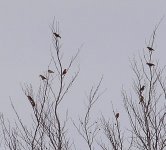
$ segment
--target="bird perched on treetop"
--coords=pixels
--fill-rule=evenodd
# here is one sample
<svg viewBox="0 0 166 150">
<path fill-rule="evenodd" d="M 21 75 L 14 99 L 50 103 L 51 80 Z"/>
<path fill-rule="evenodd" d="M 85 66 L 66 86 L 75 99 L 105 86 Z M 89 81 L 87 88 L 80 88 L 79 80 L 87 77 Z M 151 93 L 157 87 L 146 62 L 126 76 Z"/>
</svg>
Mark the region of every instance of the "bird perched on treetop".
<svg viewBox="0 0 166 150">
<path fill-rule="evenodd" d="M 141 86 L 139 92 L 140 90 L 140 94 L 145 88 L 144 84 L 142 87 Z"/>
<path fill-rule="evenodd" d="M 27 97 L 30 102 L 33 108 L 35 105 L 35 103 L 32 97 L 28 95 Z"/>
<path fill-rule="evenodd" d="M 116 113 L 115 118 L 118 119 L 119 117 L 119 113 Z"/>
<path fill-rule="evenodd" d="M 64 69 L 62 73 L 62 75 L 65 75 L 67 73 L 67 69 Z"/>
<path fill-rule="evenodd" d="M 154 49 L 150 47 L 147 47 L 149 51 L 154 51 Z"/>
<path fill-rule="evenodd" d="M 54 73 L 54 71 L 48 69 L 48 73 Z"/>
<path fill-rule="evenodd" d="M 150 67 L 155 66 L 153 63 L 145 63 Z"/>
<path fill-rule="evenodd" d="M 53 33 L 55 37 L 60 38 L 61 38 L 61 36 L 55 32 Z"/>
<path fill-rule="evenodd" d="M 39 75 L 39 78 L 40 76 L 42 80 L 45 80 L 47 78 L 42 75 Z"/>
</svg>

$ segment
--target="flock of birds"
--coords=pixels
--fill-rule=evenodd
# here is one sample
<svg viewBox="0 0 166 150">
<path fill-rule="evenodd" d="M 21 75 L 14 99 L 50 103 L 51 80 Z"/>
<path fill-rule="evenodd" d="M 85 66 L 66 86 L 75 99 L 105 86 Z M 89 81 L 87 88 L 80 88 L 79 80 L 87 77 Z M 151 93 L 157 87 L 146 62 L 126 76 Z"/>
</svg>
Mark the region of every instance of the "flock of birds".
<svg viewBox="0 0 166 150">
<path fill-rule="evenodd" d="M 33 98 L 29 95 L 27 95 L 27 97 L 33 108 L 35 107 L 35 103 Z M 47 80 L 47 78 L 45 76 L 41 75 L 38 76 L 43 80 Z M 62 77 L 63 76 L 67 73 L 67 69 L 64 69 L 62 73 Z M 54 73 L 54 71 L 53 71 L 49 69 L 48 68 L 48 73 Z"/>
<path fill-rule="evenodd" d="M 145 88 L 145 85 L 141 86 L 140 87 L 139 92 L 139 96 L 140 100 L 139 104 L 144 103 L 144 98 L 142 94 Z M 152 67 L 156 65 L 150 62 L 145 63 L 150 67 Z M 148 46 L 147 49 L 150 50 L 148 51 L 152 53 L 154 50 L 153 48 Z"/>
<path fill-rule="evenodd" d="M 143 103 L 144 102 L 144 98 L 142 94 L 143 90 L 144 92 L 145 86 L 144 85 L 140 87 L 139 91 L 140 95 L 139 93 L 140 98 L 140 102 L 138 103 Z M 35 107 L 35 103 L 33 99 L 30 95 L 27 95 L 27 97 L 31 104 L 33 108 Z M 56 38 L 61 38 L 61 37 L 58 33 L 54 32 L 53 34 L 55 37 Z M 156 65 L 150 62 L 145 63 L 150 67 L 152 67 Z M 42 80 L 46 80 L 48 79 L 44 76 L 43 75 L 39 75 L 39 76 Z M 147 49 L 151 52 L 155 51 L 154 50 L 153 48 L 148 46 Z M 62 75 L 65 75 L 67 73 L 67 69 L 64 69 L 62 73 Z M 119 113 L 119 112 L 115 114 L 115 118 L 118 119 L 120 114 Z M 54 71 L 50 70 L 48 70 L 48 73 L 54 73 Z"/>
<path fill-rule="evenodd" d="M 144 102 L 144 98 L 142 94 L 145 88 L 145 85 L 144 85 L 140 87 L 139 92 L 140 101 L 139 104 L 143 103 Z M 150 62 L 145 63 L 150 67 L 154 67 L 156 65 Z M 153 48 L 148 46 L 147 49 L 150 50 L 148 51 L 152 53 L 154 50 Z M 116 113 L 115 116 L 116 119 L 120 118 L 119 117 L 119 113 Z"/>
<path fill-rule="evenodd" d="M 35 103 L 34 98 L 33 100 L 32 96 L 28 95 L 26 95 L 33 108 L 34 108 L 36 104 Z M 61 37 L 58 33 L 54 32 L 53 34 L 55 38 L 61 38 Z M 39 75 L 39 77 L 43 80 L 47 80 L 47 78 L 43 75 Z M 62 73 L 62 77 L 63 76 L 67 73 L 67 69 L 64 69 Z M 54 73 L 54 71 L 53 71 L 49 69 L 48 68 L 48 73 Z"/>
<path fill-rule="evenodd" d="M 45 76 L 41 75 L 38 76 L 43 80 L 46 80 L 47 78 Z M 66 74 L 67 73 L 67 69 L 64 69 L 62 73 L 62 76 Z M 48 73 L 54 73 L 54 71 L 50 70 L 48 70 Z"/>
<path fill-rule="evenodd" d="M 146 64 L 150 67 L 155 66 L 153 63 L 147 62 Z M 151 52 L 155 51 L 154 50 L 154 49 L 148 46 L 147 49 Z"/>
</svg>

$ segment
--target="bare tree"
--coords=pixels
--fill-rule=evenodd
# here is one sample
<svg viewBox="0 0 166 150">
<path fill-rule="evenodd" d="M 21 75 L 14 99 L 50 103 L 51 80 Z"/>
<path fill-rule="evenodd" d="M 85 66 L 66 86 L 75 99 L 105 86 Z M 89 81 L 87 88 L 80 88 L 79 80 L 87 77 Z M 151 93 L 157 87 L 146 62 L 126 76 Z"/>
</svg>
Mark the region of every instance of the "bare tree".
<svg viewBox="0 0 166 150">
<path fill-rule="evenodd" d="M 15 126 L 11 127 L 10 122 L 6 122 L 3 115 L 1 115 L 0 120 L 2 129 L 3 137 L 3 142 L 6 146 L 7 149 L 14 150 L 21 150 L 25 149 L 37 150 L 69 150 L 71 145 L 70 139 L 67 135 L 67 128 L 66 124 L 68 120 L 68 115 L 66 110 L 66 116 L 64 120 L 62 116 L 60 116 L 60 112 L 59 108 L 61 103 L 64 99 L 65 96 L 72 86 L 76 79 L 79 73 L 79 68 L 72 76 L 70 71 L 74 62 L 78 55 L 79 51 L 77 52 L 75 56 L 70 59 L 68 66 L 64 66 L 63 63 L 64 62 L 61 47 L 60 41 L 61 37 L 57 28 L 55 32 L 54 25 L 51 27 L 52 31 L 53 43 L 54 51 L 51 51 L 51 61 L 45 73 L 39 76 L 41 80 L 41 83 L 38 89 L 37 94 L 35 94 L 34 90 L 31 84 L 29 85 L 26 84 L 22 86 L 23 91 L 29 102 L 33 112 L 32 119 L 32 127 L 28 128 L 21 119 L 21 118 L 15 109 L 13 102 L 12 105 L 13 109 L 17 117 L 17 121 L 15 122 Z M 53 67 L 50 68 L 51 64 Z"/>
<path fill-rule="evenodd" d="M 116 111 L 112 104 L 113 119 L 107 119 L 103 116 L 99 119 L 97 121 L 92 118 L 92 109 L 100 97 L 102 93 L 99 92 L 103 77 L 96 86 L 91 88 L 87 96 L 88 102 L 86 106 L 85 114 L 79 118 L 79 123 L 78 125 L 73 121 L 75 127 L 79 134 L 86 143 L 87 149 L 92 150 L 96 149 L 95 143 L 99 145 L 102 150 L 128 150 L 132 149 L 139 150 L 162 150 L 166 149 L 166 127 L 165 123 L 166 109 L 165 103 L 166 95 L 166 78 L 164 75 L 165 67 L 161 68 L 159 66 L 159 62 L 153 58 L 157 50 L 154 46 L 158 24 L 153 32 L 152 36 L 142 55 L 139 56 L 139 61 L 134 58 L 131 62 L 131 67 L 135 75 L 133 82 L 133 94 L 128 94 L 123 88 L 122 95 L 125 109 L 127 113 L 130 125 L 127 130 L 122 130 L 121 125 L 122 125 L 120 112 Z M 3 149 L 18 150 L 68 150 L 73 148 L 72 146 L 71 137 L 68 136 L 68 128 L 67 124 L 68 120 L 68 114 L 67 110 L 64 118 L 60 113 L 60 108 L 62 103 L 65 99 L 65 97 L 74 83 L 79 73 L 79 68 L 75 73 L 71 75 L 73 65 L 78 55 L 79 51 L 70 59 L 69 64 L 65 67 L 60 40 L 63 39 L 57 27 L 55 31 L 54 24 L 51 27 L 53 43 L 53 50 L 51 50 L 51 60 L 45 72 L 39 75 L 40 84 L 37 92 L 35 91 L 32 85 L 26 84 L 22 85 L 22 89 L 28 102 L 32 110 L 31 127 L 27 126 L 23 121 L 11 101 L 11 104 L 17 118 L 13 125 L 8 119 L 7 121 L 2 113 L 0 117 L 1 135 L 2 139 L 1 144 Z M 102 128 L 103 134 L 100 131 L 100 140 L 98 140 L 97 135 Z M 106 138 L 108 142 L 108 145 L 105 140 Z"/>
<path fill-rule="evenodd" d="M 122 93 L 124 101 L 124 105 L 126 110 L 128 114 L 131 127 L 130 131 L 131 135 L 132 146 L 134 149 L 149 150 L 164 150 L 166 147 L 166 131 L 165 120 L 166 110 L 164 97 L 165 95 L 165 84 L 162 80 L 164 69 L 165 67 L 159 69 L 159 63 L 153 57 L 153 53 L 158 51 L 154 48 L 154 44 L 156 35 L 157 26 L 153 32 L 152 37 L 147 47 L 144 52 L 143 57 L 140 57 L 140 64 L 134 59 L 131 64 L 133 70 L 136 76 L 133 86 L 135 92 L 135 96 L 128 96 L 126 92 L 123 89 Z"/>
<path fill-rule="evenodd" d="M 160 23 L 155 27 L 152 36 L 148 44 L 144 50 L 142 55 L 139 56 L 139 61 L 134 58 L 131 62 L 131 67 L 135 75 L 133 83 L 134 94 L 128 94 L 123 88 L 122 95 L 125 109 L 129 118 L 130 126 L 127 130 L 121 131 L 120 125 L 124 123 L 119 120 L 121 115 L 112 108 L 113 112 L 114 118 L 113 120 L 108 120 L 102 115 L 101 122 L 102 127 L 105 136 L 108 140 L 110 144 L 106 144 L 106 141 L 102 141 L 98 142 L 102 150 L 107 150 L 111 149 L 116 150 L 127 150 L 131 149 L 146 150 L 162 150 L 166 149 L 166 128 L 165 121 L 166 111 L 165 102 L 166 88 L 165 79 L 164 75 L 165 67 L 161 68 L 159 66 L 159 62 L 155 59 L 153 54 L 157 52 L 156 48 L 154 46 L 156 36 L 156 32 Z"/>
<path fill-rule="evenodd" d="M 119 117 L 120 119 L 120 114 L 119 112 L 115 112 L 114 108 L 112 107 L 113 112 L 114 116 L 114 119 L 110 121 L 110 120 L 107 121 L 104 116 L 102 116 L 101 121 L 102 129 L 104 130 L 104 134 L 108 140 L 111 145 L 112 146 L 106 146 L 106 142 L 102 140 L 98 142 L 98 143 L 103 150 L 109 150 L 109 147 L 111 147 L 111 149 L 116 150 L 123 150 L 124 148 L 124 137 L 122 132 L 120 128 L 120 124 Z"/>
<path fill-rule="evenodd" d="M 73 120 L 73 123 L 78 132 L 85 141 L 87 145 L 89 150 L 93 150 L 94 148 L 94 143 L 96 139 L 95 139 L 100 129 L 99 127 L 99 123 L 93 119 L 92 119 L 91 115 L 92 111 L 92 109 L 97 101 L 98 101 L 100 97 L 103 93 L 104 92 L 100 93 L 99 91 L 103 78 L 104 77 L 102 77 L 99 82 L 97 86 L 91 88 L 89 94 L 87 96 L 88 104 L 86 106 L 86 111 L 83 117 L 79 118 L 79 125 L 76 125 Z"/>
</svg>

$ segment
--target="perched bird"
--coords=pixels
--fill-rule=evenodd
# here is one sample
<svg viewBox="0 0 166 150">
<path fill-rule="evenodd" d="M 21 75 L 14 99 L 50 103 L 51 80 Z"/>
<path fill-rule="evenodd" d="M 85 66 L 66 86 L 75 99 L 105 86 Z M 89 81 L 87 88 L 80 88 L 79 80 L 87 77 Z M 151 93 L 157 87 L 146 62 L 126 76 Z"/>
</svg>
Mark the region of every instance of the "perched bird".
<svg viewBox="0 0 166 150">
<path fill-rule="evenodd" d="M 27 97 L 30 102 L 33 108 L 35 105 L 35 103 L 32 97 L 28 95 Z"/>
<path fill-rule="evenodd" d="M 48 70 L 48 73 L 54 73 L 54 71 L 50 70 Z"/>
<path fill-rule="evenodd" d="M 147 47 L 149 51 L 154 51 L 154 49 L 150 47 Z"/>
<path fill-rule="evenodd" d="M 115 118 L 118 119 L 119 117 L 119 113 L 116 113 Z"/>
<path fill-rule="evenodd" d="M 55 32 L 53 33 L 55 37 L 60 38 L 61 38 L 61 36 Z"/>
<path fill-rule="evenodd" d="M 140 86 L 140 91 L 139 89 L 140 93 L 142 93 L 142 90 L 143 92 L 145 88 L 144 84 L 141 88 Z"/>
<path fill-rule="evenodd" d="M 40 76 L 42 80 L 45 80 L 47 78 L 42 75 L 39 75 L 39 78 Z"/>
<path fill-rule="evenodd" d="M 140 100 L 139 104 L 144 102 L 144 98 L 141 94 L 140 96 Z"/>
<path fill-rule="evenodd" d="M 150 67 L 155 66 L 153 63 L 145 63 Z"/>
<path fill-rule="evenodd" d="M 62 75 L 65 75 L 67 73 L 67 69 L 64 69 L 62 73 Z"/>
</svg>

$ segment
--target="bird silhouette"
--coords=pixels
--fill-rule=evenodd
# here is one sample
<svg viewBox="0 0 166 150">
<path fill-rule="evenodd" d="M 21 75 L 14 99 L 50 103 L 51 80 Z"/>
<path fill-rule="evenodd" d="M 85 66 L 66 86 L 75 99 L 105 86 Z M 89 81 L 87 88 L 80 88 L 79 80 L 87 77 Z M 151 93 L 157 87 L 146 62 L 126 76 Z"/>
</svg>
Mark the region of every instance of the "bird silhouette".
<svg viewBox="0 0 166 150">
<path fill-rule="evenodd" d="M 147 47 L 149 51 L 154 51 L 154 49 L 150 47 Z"/>
<path fill-rule="evenodd" d="M 67 69 L 64 69 L 62 73 L 62 75 L 65 75 L 67 73 Z"/>
<path fill-rule="evenodd" d="M 39 78 L 40 76 L 42 80 L 45 80 L 47 78 L 42 75 L 39 75 Z"/>
<path fill-rule="evenodd" d="M 27 97 L 30 102 L 33 108 L 35 105 L 35 103 L 32 97 L 28 95 Z"/>
<path fill-rule="evenodd" d="M 140 91 L 139 89 L 140 93 L 142 93 L 142 90 L 143 92 L 145 88 L 144 84 L 141 88 L 140 86 Z"/>
<path fill-rule="evenodd" d="M 119 117 L 119 113 L 116 113 L 115 118 L 118 119 Z"/>
<path fill-rule="evenodd" d="M 54 73 L 54 71 L 48 69 L 48 73 Z"/>
<path fill-rule="evenodd" d="M 55 32 L 53 33 L 55 37 L 60 38 L 61 38 L 61 36 Z"/>
<path fill-rule="evenodd" d="M 139 104 L 144 102 L 144 98 L 141 94 L 140 96 L 140 100 Z"/>
<path fill-rule="evenodd" d="M 145 63 L 150 67 L 155 66 L 153 63 Z"/>
</svg>

